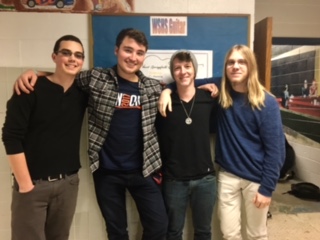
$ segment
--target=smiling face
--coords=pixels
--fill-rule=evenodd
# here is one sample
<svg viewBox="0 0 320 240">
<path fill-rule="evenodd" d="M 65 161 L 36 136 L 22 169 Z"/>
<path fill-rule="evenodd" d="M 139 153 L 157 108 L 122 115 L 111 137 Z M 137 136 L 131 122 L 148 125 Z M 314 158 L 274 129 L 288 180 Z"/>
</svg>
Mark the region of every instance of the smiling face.
<svg viewBox="0 0 320 240">
<path fill-rule="evenodd" d="M 191 61 L 182 61 L 176 58 L 177 59 L 174 59 L 172 64 L 173 72 L 173 76 L 176 83 L 178 87 L 184 87 L 193 86 L 194 84 L 195 74 L 195 70 L 193 65 Z"/>
<path fill-rule="evenodd" d="M 83 48 L 81 44 L 77 42 L 69 40 L 65 40 L 67 41 L 61 41 L 59 46 L 59 50 L 56 52 L 52 54 L 52 58 L 56 65 L 56 73 L 63 74 L 72 75 L 70 76 L 75 76 L 82 68 L 84 60 L 84 53 Z"/>
<path fill-rule="evenodd" d="M 134 39 L 127 36 L 126 36 L 118 47 L 115 48 L 115 53 L 117 57 L 118 61 L 117 67 L 118 73 L 120 76 L 128 80 L 133 81 L 138 81 L 138 80 L 135 74 L 138 70 L 139 71 L 143 64 L 145 57 L 147 49 L 144 45 L 140 44 L 135 40 Z"/>
<path fill-rule="evenodd" d="M 239 51 L 235 50 L 234 50 L 226 61 L 225 67 L 226 69 L 226 74 L 229 81 L 232 87 L 235 91 L 241 92 L 245 92 L 247 91 L 248 71 L 248 65 L 247 61 Z"/>
</svg>

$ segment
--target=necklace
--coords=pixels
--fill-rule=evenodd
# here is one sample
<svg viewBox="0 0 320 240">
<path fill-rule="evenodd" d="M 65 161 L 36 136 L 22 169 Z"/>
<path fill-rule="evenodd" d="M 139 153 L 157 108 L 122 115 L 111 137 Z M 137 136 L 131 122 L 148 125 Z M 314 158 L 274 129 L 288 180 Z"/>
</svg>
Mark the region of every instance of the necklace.
<svg viewBox="0 0 320 240">
<path fill-rule="evenodd" d="M 190 117 L 193 109 L 195 99 L 195 95 L 194 94 L 192 101 L 191 107 L 189 112 L 188 114 L 182 100 L 180 98 L 180 102 L 182 106 L 187 117 L 185 120 L 185 122 L 188 126 L 189 125 L 192 123 L 192 118 Z"/>
</svg>

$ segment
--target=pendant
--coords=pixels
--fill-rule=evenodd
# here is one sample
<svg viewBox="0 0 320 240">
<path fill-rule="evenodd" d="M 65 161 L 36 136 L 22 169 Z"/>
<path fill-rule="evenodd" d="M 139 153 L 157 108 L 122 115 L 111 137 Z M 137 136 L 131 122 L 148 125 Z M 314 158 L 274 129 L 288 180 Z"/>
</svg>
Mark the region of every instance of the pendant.
<svg viewBox="0 0 320 240">
<path fill-rule="evenodd" d="M 192 119 L 189 117 L 185 119 L 185 123 L 188 125 L 190 125 L 192 123 Z"/>
</svg>

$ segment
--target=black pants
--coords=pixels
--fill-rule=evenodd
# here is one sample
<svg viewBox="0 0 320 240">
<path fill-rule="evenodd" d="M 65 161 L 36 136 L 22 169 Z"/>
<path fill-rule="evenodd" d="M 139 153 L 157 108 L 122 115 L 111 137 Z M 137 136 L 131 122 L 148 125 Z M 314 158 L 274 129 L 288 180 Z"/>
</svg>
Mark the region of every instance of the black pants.
<svg viewBox="0 0 320 240">
<path fill-rule="evenodd" d="M 106 173 L 102 170 L 97 170 L 93 175 L 97 200 L 102 214 L 105 220 L 109 240 L 128 240 L 126 202 L 126 190 L 128 190 L 135 202 L 138 210 L 142 226 L 143 226 L 143 234 L 142 239 L 147 240 L 164 240 L 166 234 L 168 221 L 165 207 L 161 192 L 161 190 L 151 177 L 144 178 L 140 172 L 125 174 L 110 174 Z"/>
</svg>

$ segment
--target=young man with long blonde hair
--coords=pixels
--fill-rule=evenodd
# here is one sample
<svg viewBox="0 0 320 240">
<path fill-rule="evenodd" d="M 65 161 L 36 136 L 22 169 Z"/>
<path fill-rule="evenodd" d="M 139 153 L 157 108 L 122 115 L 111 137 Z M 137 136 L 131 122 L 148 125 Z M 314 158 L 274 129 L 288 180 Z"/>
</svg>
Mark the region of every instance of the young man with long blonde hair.
<svg viewBox="0 0 320 240">
<path fill-rule="evenodd" d="M 218 178 L 218 214 L 224 239 L 241 239 L 241 205 L 243 204 L 246 217 L 246 231 L 248 239 L 255 239 L 264 240 L 268 239 L 266 221 L 272 194 L 275 188 L 284 159 L 284 137 L 279 107 L 275 97 L 265 90 L 259 81 L 257 64 L 253 51 L 246 46 L 242 45 L 236 45 L 229 50 L 226 56 L 224 66 L 224 74 L 222 78 L 220 97 L 220 109 L 218 115 L 218 123 L 216 149 L 216 162 L 220 167 Z"/>
</svg>

